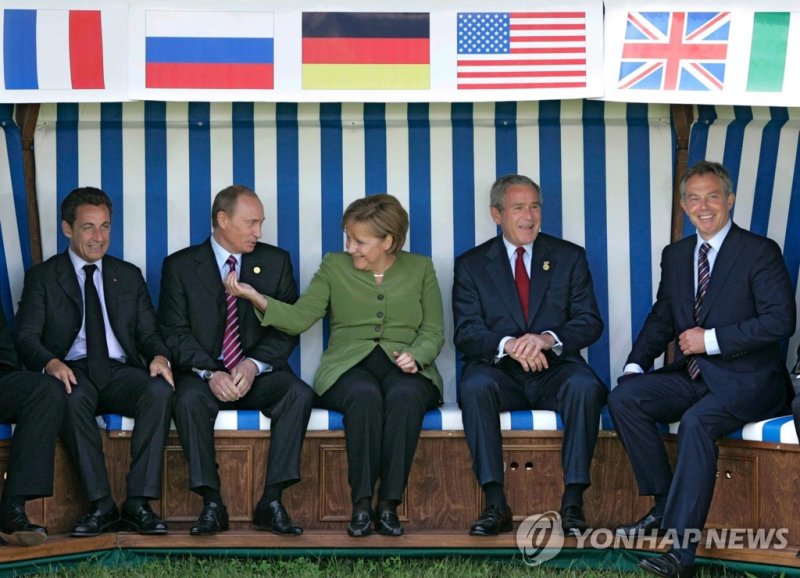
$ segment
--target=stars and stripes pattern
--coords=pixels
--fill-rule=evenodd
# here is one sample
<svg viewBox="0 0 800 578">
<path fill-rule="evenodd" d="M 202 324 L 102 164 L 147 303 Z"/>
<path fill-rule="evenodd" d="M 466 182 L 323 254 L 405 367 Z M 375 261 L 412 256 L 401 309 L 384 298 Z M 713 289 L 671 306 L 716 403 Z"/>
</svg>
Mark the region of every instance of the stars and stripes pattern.
<svg viewBox="0 0 800 578">
<path fill-rule="evenodd" d="M 628 17 L 619 76 L 618 89 L 681 90 L 714 91 L 722 90 L 724 85 L 730 22 L 730 12 L 629 12 Z"/>
<path fill-rule="evenodd" d="M 238 315 L 237 306 L 237 298 L 231 294 L 226 292 L 227 311 L 226 324 L 223 341 L 223 365 L 230 371 L 243 359 L 243 353 L 240 340 Z M 229 267 L 229 272 L 235 273 L 237 260 L 232 254 L 226 261 Z"/>
<path fill-rule="evenodd" d="M 521 89 L 581 88 L 586 86 L 586 16 L 584 12 L 522 12 L 518 13 L 459 13 L 457 21 L 458 31 L 458 44 L 457 71 L 458 89 Z"/>
<path fill-rule="evenodd" d="M 698 262 L 698 275 L 697 288 L 694 306 L 694 318 L 696 323 L 699 323 L 702 303 L 707 292 L 710 274 L 710 267 L 708 257 L 708 253 L 711 247 L 710 243 L 704 242 L 699 249 Z M 697 379 L 700 374 L 700 369 L 696 360 L 696 356 L 692 356 L 689 360 L 687 367 L 689 373 L 692 379 Z"/>
</svg>

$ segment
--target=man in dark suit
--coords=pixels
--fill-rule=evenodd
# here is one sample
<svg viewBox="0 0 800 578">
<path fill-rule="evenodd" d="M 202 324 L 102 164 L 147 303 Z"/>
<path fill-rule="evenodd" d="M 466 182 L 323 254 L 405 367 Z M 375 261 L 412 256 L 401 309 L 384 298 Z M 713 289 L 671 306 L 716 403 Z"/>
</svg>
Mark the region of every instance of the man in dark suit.
<svg viewBox="0 0 800 578">
<path fill-rule="evenodd" d="M 504 470 L 499 412 L 530 408 L 560 411 L 564 424 L 562 460 L 565 489 L 560 510 L 563 528 L 568 534 L 588 529 L 582 508 L 583 491 L 590 485 L 590 465 L 599 429 L 600 412 L 606 400 L 607 388 L 580 355 L 580 351 L 598 339 L 604 326 L 597 307 L 585 252 L 581 247 L 540 232 L 542 200 L 538 185 L 523 175 L 507 175 L 495 181 L 490 194 L 491 216 L 502 229 L 502 234 L 461 255 L 455 262 L 453 305 L 456 347 L 463 353 L 465 363 L 458 390 L 466 438 L 474 461 L 474 470 L 485 494 L 485 510 L 469 532 L 474 535 L 490 535 L 512 530 L 512 516 L 504 493 Z"/>
<path fill-rule="evenodd" d="M 655 507 L 637 523 L 616 529 L 619 535 L 634 536 L 640 533 L 670 530 L 677 537 L 667 555 L 641 561 L 640 566 L 653 573 L 671 577 L 692 575 L 699 532 L 705 524 L 714 488 L 718 450 L 715 441 L 750 422 L 770 418 L 785 408 L 788 374 L 780 353 L 780 342 L 794 333 L 796 313 L 792 286 L 779 248 L 775 242 L 737 227 L 729 217 L 735 199 L 731 179 L 722 164 L 703 161 L 691 168 L 680 182 L 681 206 L 699 233 L 666 246 L 661 257 L 662 274 L 656 300 L 634 344 L 618 386 L 610 394 L 609 405 L 617 430 L 630 457 L 641 495 L 654 495 Z M 680 420 L 677 465 L 673 474 L 657 425 Z M 677 340 L 674 362 L 656 371 L 646 373 L 671 340 Z"/>
<path fill-rule="evenodd" d="M 190 534 L 206 535 L 228 530 L 228 515 L 220 493 L 220 481 L 215 460 L 214 423 L 220 409 L 258 409 L 271 419 L 271 432 L 264 493 L 255 509 L 253 521 L 257 529 L 298 536 L 303 530 L 292 522 L 281 501 L 282 490 L 300 480 L 299 464 L 302 444 L 315 397 L 312 389 L 292 373 L 287 359 L 298 340 L 271 327 L 262 327 L 250 302 L 226 294 L 222 280 L 232 271 L 263 294 L 294 303 L 297 293 L 289 254 L 276 247 L 258 242 L 264 219 L 263 206 L 255 193 L 246 187 L 237 185 L 221 190 L 215 198 L 212 209 L 213 234 L 205 242 L 179 251 L 164 260 L 159 317 L 161 331 L 174 356 L 177 370 L 176 379 L 175 421 L 189 465 L 191 490 L 203 496 L 203 509 Z"/>
<path fill-rule="evenodd" d="M 29 522 L 25 510 L 26 500 L 52 495 L 54 458 L 57 436 L 62 423 L 66 401 L 64 386 L 53 377 L 20 369 L 4 315 L 0 309 L 0 422 L 16 422 L 0 506 L 0 539 L 18 545 L 36 545 L 47 539 L 47 530 L 43 527 Z"/>
<path fill-rule="evenodd" d="M 71 529 L 72 537 L 94 536 L 121 526 L 119 511 L 111 496 L 100 435 L 94 416 L 103 413 L 117 413 L 136 418 L 131 441 L 131 466 L 127 481 L 127 498 L 122 508 L 122 523 L 141 534 L 165 534 L 167 526 L 150 508 L 149 500 L 160 498 L 164 447 L 169 430 L 173 391 L 168 352 L 158 333 L 155 315 L 141 272 L 134 265 L 107 255 L 111 223 L 111 201 L 103 191 L 92 187 L 74 189 L 61 204 L 62 231 L 69 240 L 69 249 L 32 268 L 27 274 L 14 332 L 18 353 L 29 369 L 53 376 L 62 382 L 68 394 L 62 437 L 75 462 L 85 493 L 94 508 Z"/>
</svg>

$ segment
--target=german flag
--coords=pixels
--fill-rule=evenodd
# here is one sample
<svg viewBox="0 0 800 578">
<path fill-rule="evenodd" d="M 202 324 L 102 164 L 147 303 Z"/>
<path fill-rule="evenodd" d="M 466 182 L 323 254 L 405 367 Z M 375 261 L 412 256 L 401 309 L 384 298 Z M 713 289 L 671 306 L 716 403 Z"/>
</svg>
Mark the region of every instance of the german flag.
<svg viewBox="0 0 800 578">
<path fill-rule="evenodd" d="M 430 89 L 430 19 L 427 13 L 303 12 L 302 83 L 304 89 L 358 90 L 370 89 Z"/>
</svg>

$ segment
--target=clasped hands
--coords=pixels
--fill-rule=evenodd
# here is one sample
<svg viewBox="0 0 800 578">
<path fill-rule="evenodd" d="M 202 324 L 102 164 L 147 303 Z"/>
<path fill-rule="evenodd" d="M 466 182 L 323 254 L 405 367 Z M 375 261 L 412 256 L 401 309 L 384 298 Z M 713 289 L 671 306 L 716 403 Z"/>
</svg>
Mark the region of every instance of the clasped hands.
<svg viewBox="0 0 800 578">
<path fill-rule="evenodd" d="M 549 367 L 548 361 L 544 352 L 552 348 L 555 343 L 555 338 L 551 335 L 547 333 L 543 334 L 534 334 L 528 333 L 519 337 L 510 339 L 504 344 L 504 349 L 505 353 L 518 362 L 526 372 L 531 371 L 541 371 Z"/>
<path fill-rule="evenodd" d="M 229 372 L 221 371 L 214 371 L 208 382 L 210 388 L 215 397 L 222 402 L 233 402 L 242 398 L 248 393 L 252 386 L 254 380 L 258 373 L 258 369 L 255 363 L 249 359 L 244 359 Z"/>
</svg>

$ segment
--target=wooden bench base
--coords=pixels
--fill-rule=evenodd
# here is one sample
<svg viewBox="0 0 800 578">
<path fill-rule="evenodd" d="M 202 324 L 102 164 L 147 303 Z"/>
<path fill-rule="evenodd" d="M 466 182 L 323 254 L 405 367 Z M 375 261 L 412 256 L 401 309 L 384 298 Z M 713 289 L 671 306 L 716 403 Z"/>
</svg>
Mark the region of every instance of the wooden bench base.
<svg viewBox="0 0 800 578">
<path fill-rule="evenodd" d="M 149 538 L 123 533 L 98 538 L 98 548 L 111 547 L 223 547 L 310 548 L 369 547 L 517 548 L 513 534 L 491 539 L 470 538 L 466 532 L 482 510 L 482 494 L 472 471 L 470 455 L 462 432 L 422 432 L 404 501 L 399 512 L 407 533 L 399 540 L 375 536 L 356 543 L 343 532 L 351 512 L 343 432 L 309 432 L 302 453 L 302 481 L 285 492 L 284 501 L 293 518 L 307 530 L 301 542 L 253 531 L 250 524 L 253 508 L 263 489 L 269 432 L 230 432 L 217 433 L 217 454 L 223 486 L 222 493 L 230 514 L 232 531 L 200 544 L 186 532 L 202 506 L 199 497 L 188 491 L 188 469 L 177 436 L 171 433 L 166 450 L 162 499 L 151 505 L 170 525 L 170 536 Z M 788 550 L 793 558 L 800 542 L 800 492 L 800 447 L 758 442 L 725 440 L 720 443 L 719 474 L 707 528 L 788 528 L 788 547 L 777 555 L 783 561 Z M 559 509 L 562 488 L 560 458 L 561 436 L 560 432 L 504 432 L 507 493 L 517 523 L 529 515 Z M 592 467 L 593 486 L 586 492 L 584 509 L 592 527 L 609 528 L 638 519 L 650 506 L 649 498 L 639 497 L 627 456 L 614 432 L 601 432 Z M 53 497 L 28 502 L 27 512 L 33 521 L 46 525 L 53 535 L 64 534 L 88 507 L 68 456 L 60 444 L 56 455 L 56 481 Z M 107 465 L 115 501 L 121 503 L 125 497 L 125 478 L 128 472 L 130 439 L 125 433 L 103 434 Z M 65 549 L 91 547 L 92 540 L 54 538 L 38 548 L 26 550 L 28 556 L 53 556 L 48 549 L 66 541 Z M 0 474 L 4 473 L 8 455 L 8 442 L 0 442 Z M 3 547 L 0 553 L 0 561 L 19 548 Z M 675 441 L 667 435 L 668 449 L 674 457 Z M 743 550 L 729 551 L 739 561 Z M 766 556 L 758 550 L 754 558 Z"/>
</svg>

